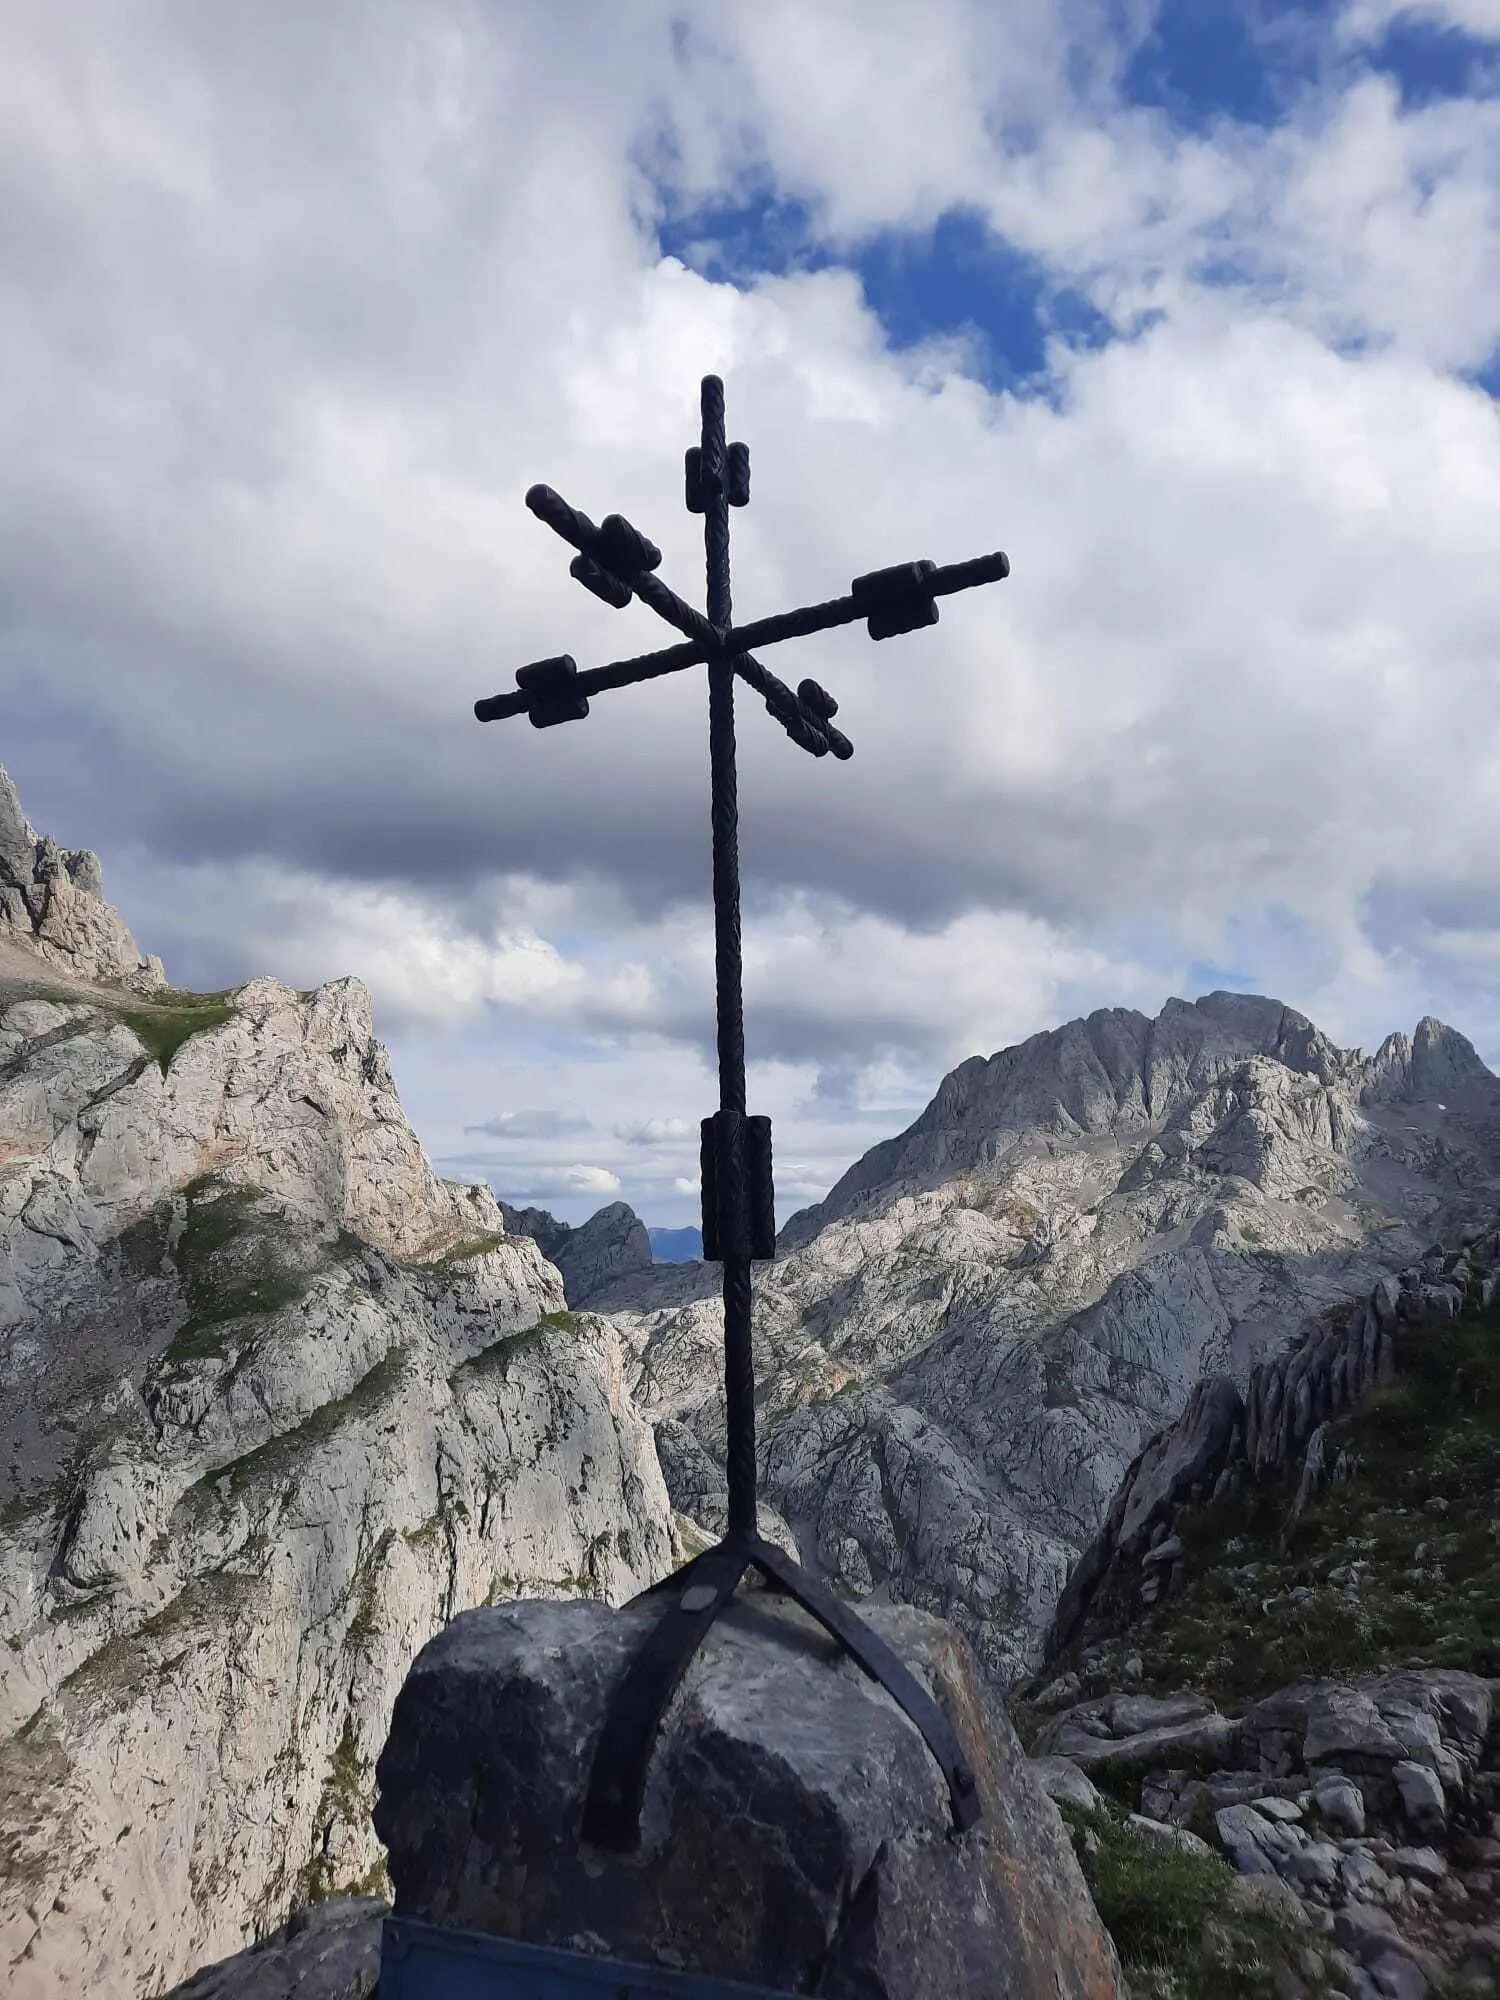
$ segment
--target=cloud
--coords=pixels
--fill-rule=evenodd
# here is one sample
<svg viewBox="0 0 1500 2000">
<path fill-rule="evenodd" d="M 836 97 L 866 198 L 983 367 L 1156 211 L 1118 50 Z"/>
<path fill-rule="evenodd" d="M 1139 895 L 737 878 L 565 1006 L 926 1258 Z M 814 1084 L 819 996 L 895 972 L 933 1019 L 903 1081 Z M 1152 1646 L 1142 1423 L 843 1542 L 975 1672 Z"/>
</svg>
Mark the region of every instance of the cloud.
<svg viewBox="0 0 1500 2000">
<path fill-rule="evenodd" d="M 536 1201 L 564 1196 L 596 1198 L 611 1196 L 618 1193 L 621 1184 L 618 1177 L 607 1169 L 575 1163 L 557 1175 L 534 1178 L 522 1184 L 511 1180 L 504 1191 L 506 1197 L 517 1202 Z"/>
<path fill-rule="evenodd" d="M 655 1147 L 670 1143 L 678 1144 L 699 1139 L 698 1130 L 684 1118 L 651 1118 L 637 1123 L 614 1126 L 615 1136 L 631 1147 Z"/>
<path fill-rule="evenodd" d="M 663 643 L 641 606 L 615 614 L 570 583 L 566 552 L 521 504 L 539 478 L 597 517 L 618 507 L 661 543 L 664 576 L 696 596 L 704 552 L 680 489 L 701 374 L 726 376 L 731 433 L 751 444 L 754 501 L 733 519 L 738 614 L 824 598 L 882 563 L 1009 550 L 1009 581 L 943 602 L 939 627 L 873 646 L 858 626 L 767 652 L 777 673 L 827 684 L 856 750 L 848 765 L 800 754 L 743 689 L 737 697 L 747 1045 L 779 1149 L 824 1183 L 921 1104 L 947 1066 L 1100 1003 L 1155 1007 L 1219 964 L 1366 1042 L 1431 1010 L 1500 1049 L 1487 866 L 1500 831 L 1500 784 L 1487 734 L 1499 600 L 1500 423 L 1481 377 L 1500 343 L 1500 102 L 1479 92 L 1411 106 L 1369 52 L 1399 10 L 1379 0 L 1344 8 L 1274 124 L 1216 117 L 1191 130 L 1128 94 L 1132 55 L 1167 17 L 1080 0 L 848 6 L 785 0 L 478 12 L 456 1 L 361 18 L 357 64 L 345 0 L 315 11 L 271 2 L 252 13 L 20 9 L 0 32 L 0 341 L 1 753 L 39 827 L 102 853 L 111 894 L 178 980 L 211 987 L 268 970 L 300 987 L 353 971 L 368 980 L 419 1130 L 451 1160 L 474 1138 L 527 1144 L 513 1168 L 581 1203 L 597 1194 L 687 1203 L 700 1118 L 716 1104 L 705 693 L 701 669 L 598 697 L 586 723 L 544 731 L 471 717 L 523 662 L 568 650 L 589 665 Z M 1051 336 L 1044 378 L 992 394 L 954 330 L 898 350 L 860 288 L 861 245 L 962 211 L 1100 316 L 1088 343 Z M 661 217 L 712 236 L 714 208 L 759 194 L 802 204 L 821 265 L 715 283 L 656 251 Z M 1493 34 L 1489 0 L 1447 0 L 1422 18 Z M 600 1145 L 588 1170 L 562 1154 L 587 1114 Z M 521 1110 L 472 1126 L 476 1099 Z"/>
<path fill-rule="evenodd" d="M 1372 43 L 1396 21 L 1421 21 L 1500 41 L 1500 0 L 1347 0 L 1337 15 L 1338 33 L 1348 43 Z"/>
<path fill-rule="evenodd" d="M 591 1122 L 578 1106 L 564 1106 L 556 1108 L 537 1107 L 502 1113 L 481 1123 L 463 1127 L 466 1134 L 477 1134 L 506 1139 L 548 1139 L 569 1136 L 591 1129 Z"/>
</svg>

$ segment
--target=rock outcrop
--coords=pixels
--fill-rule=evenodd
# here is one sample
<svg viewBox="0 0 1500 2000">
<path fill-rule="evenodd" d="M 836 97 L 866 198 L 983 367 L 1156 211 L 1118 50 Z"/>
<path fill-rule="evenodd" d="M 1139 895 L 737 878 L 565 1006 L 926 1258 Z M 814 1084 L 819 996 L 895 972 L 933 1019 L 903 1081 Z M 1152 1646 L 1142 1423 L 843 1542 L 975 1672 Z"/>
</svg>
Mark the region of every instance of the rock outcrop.
<svg viewBox="0 0 1500 2000">
<path fill-rule="evenodd" d="M 1205 1384 L 1178 1425 L 1150 1443 L 1125 1478 L 1102 1533 L 1060 1606 L 1043 1677 L 1013 1689 L 1014 1712 L 1050 1792 L 1074 1815 L 1087 1872 L 1097 1851 L 1114 1856 L 1093 1878 L 1108 1905 L 1110 1880 L 1130 1879 L 1150 1898 L 1149 1858 L 1120 1844 L 1192 1840 L 1201 1858 L 1224 1857 L 1240 1890 L 1289 1915 L 1303 1938 L 1273 1982 L 1285 1999 L 1351 2000 L 1500 1991 L 1500 1230 L 1489 1229 L 1457 1250 L 1432 1254 L 1374 1289 L 1375 1341 L 1367 1357 L 1362 1306 L 1256 1373 L 1248 1398 L 1226 1383 Z M 1273 1387 L 1295 1418 L 1283 1428 Z"/>
<path fill-rule="evenodd" d="M 0 767 L 0 955 L 9 947 L 22 946 L 47 964 L 83 980 L 118 983 L 138 992 L 151 992 L 167 985 L 161 959 L 141 953 L 123 921 L 105 900 L 99 856 L 88 850 L 63 850 L 51 836 L 38 836 L 25 818 L 14 783 Z"/>
<path fill-rule="evenodd" d="M 663 1723 L 647 1787 L 639 1849 L 622 1855 L 583 1846 L 578 1829 L 589 1766 L 578 1750 L 597 1738 L 608 1694 L 658 1614 L 651 1605 L 521 1604 L 464 1614 L 424 1649 L 401 1691 L 378 1768 L 377 1828 L 387 1843 L 396 1914 L 543 1944 L 591 1950 L 791 1991 L 890 1999 L 981 1992 L 1012 2000 L 1107 2000 L 1120 1991 L 1114 1953 L 1093 1909 L 1053 1806 L 1031 1777 L 1003 1711 L 990 1698 L 961 1639 L 937 1621 L 904 1607 L 873 1610 L 869 1621 L 934 1691 L 977 1774 L 984 1818 L 965 1835 L 953 1834 L 947 1788 L 917 1729 L 795 1605 L 762 1590 L 744 1595 L 714 1623 Z"/>
<path fill-rule="evenodd" d="M 954 1620 L 1002 1684 L 1030 1668 L 1071 1566 L 1096 1533 L 1141 1444 L 1179 1416 L 1203 1376 L 1227 1375 L 1243 1396 L 1254 1368 L 1320 1315 L 1367 1296 L 1377 1281 L 1439 1237 L 1482 1224 L 1500 1201 L 1500 1085 L 1461 1036 L 1431 1020 L 1373 1055 L 1337 1049 L 1303 1017 L 1269 999 L 1221 993 L 1168 1004 L 1156 1019 L 1109 1009 L 952 1072 L 915 1125 L 853 1166 L 824 1202 L 787 1223 L 776 1263 L 755 1267 L 760 1456 L 764 1496 L 793 1526 L 807 1564 L 854 1593 L 901 1598 Z M 722 1463 L 721 1317 L 717 1266 L 659 1266 L 616 1281 L 590 1298 L 620 1329 L 630 1351 L 632 1390 L 649 1417 L 689 1427 L 710 1458 Z"/>
<path fill-rule="evenodd" d="M 339 1897 L 306 1906 L 257 1945 L 206 1968 L 172 1990 L 165 2000 L 376 2000 L 380 1966 L 382 1927 L 388 1904 L 375 1897 Z"/>
<path fill-rule="evenodd" d="M 1490 1993 L 1500 1972 L 1500 1931 L 1492 1921 L 1500 1899 L 1500 1747 L 1493 1728 L 1496 1685 L 1467 1673 L 1425 1670 L 1366 1676 L 1351 1682 L 1309 1679 L 1266 1696 L 1235 1721 L 1192 1692 L 1158 1698 L 1116 1693 L 1074 1705 L 1043 1726 L 1032 1745 L 1049 1790 L 1099 1826 L 1103 1801 L 1080 1794 L 1078 1774 L 1104 1776 L 1136 1806 L 1123 1824 L 1128 1837 L 1158 1850 L 1223 1855 L 1242 1876 L 1266 1887 L 1262 1903 L 1303 1927 L 1303 1947 L 1275 1983 L 1283 1994 L 1360 2000 L 1443 1991 Z"/>
<path fill-rule="evenodd" d="M 139 995 L 83 983 L 25 945 L 27 978 L 0 984 L 0 1642 L 0 1984 L 17 2000 L 74 1992 L 136 2000 L 275 1929 L 293 1907 L 334 1889 L 378 1887 L 381 1857 L 368 1818 L 373 1768 L 397 1688 L 419 1647 L 458 1609 L 519 1594 L 626 1598 L 670 1568 L 681 1548 L 648 1429 L 630 1403 L 618 1339 L 606 1320 L 567 1313 L 559 1277 L 529 1240 L 508 1238 L 490 1191 L 440 1181 L 405 1120 L 362 986 L 344 980 L 304 996 L 264 979 L 225 996 Z"/>
<path fill-rule="evenodd" d="M 1338 1460 L 1329 1461 L 1325 1442 L 1328 1424 L 1393 1376 L 1400 1333 L 1434 1315 L 1449 1317 L 1487 1310 L 1500 1291 L 1500 1222 L 1451 1251 L 1434 1244 L 1419 1262 L 1380 1277 L 1365 1305 L 1340 1308 L 1318 1319 L 1282 1352 L 1255 1365 L 1243 1396 L 1233 1379 L 1215 1375 L 1196 1384 L 1178 1421 L 1152 1438 L 1130 1465 L 1098 1532 L 1075 1566 L 1058 1603 L 1045 1645 L 1052 1658 L 1071 1643 L 1098 1600 L 1153 1605 L 1170 1588 L 1184 1547 L 1177 1531 L 1179 1513 L 1233 1492 L 1241 1483 L 1297 1465 L 1302 1469 L 1290 1518 L 1296 1519 L 1323 1484 L 1346 1475 Z"/>
<path fill-rule="evenodd" d="M 551 1256 L 561 1274 L 569 1304 L 576 1308 L 587 1305 L 616 1282 L 652 1268 L 653 1261 L 649 1235 L 629 1205 L 619 1202 L 605 1206 L 572 1232 Z"/>
<path fill-rule="evenodd" d="M 517 1207 L 502 1200 L 497 1203 L 507 1233 L 513 1236 L 528 1236 L 534 1241 L 544 1257 L 555 1264 L 556 1254 L 573 1234 L 573 1228 L 543 1209 L 532 1206 Z"/>
<path fill-rule="evenodd" d="M 627 1203 L 617 1202 L 602 1208 L 577 1228 L 560 1222 L 547 1211 L 535 1208 L 516 1208 L 502 1202 L 499 1206 L 508 1230 L 531 1237 L 561 1274 L 569 1307 L 576 1309 L 589 1305 L 599 1294 L 622 1279 L 652 1268 L 653 1256 L 650 1234 Z"/>
</svg>

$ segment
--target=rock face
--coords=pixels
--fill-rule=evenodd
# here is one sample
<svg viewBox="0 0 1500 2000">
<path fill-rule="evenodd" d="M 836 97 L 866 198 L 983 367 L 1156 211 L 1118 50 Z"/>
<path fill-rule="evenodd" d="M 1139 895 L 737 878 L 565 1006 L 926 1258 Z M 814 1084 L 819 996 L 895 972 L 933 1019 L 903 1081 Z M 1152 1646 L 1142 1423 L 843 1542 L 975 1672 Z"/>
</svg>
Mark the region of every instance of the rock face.
<svg viewBox="0 0 1500 2000">
<path fill-rule="evenodd" d="M 368 1819 L 372 1770 L 398 1686 L 418 1648 L 457 1609 L 518 1594 L 628 1596 L 671 1567 L 680 1549 L 649 1431 L 630 1403 L 617 1336 L 603 1319 L 567 1314 L 557 1274 L 530 1241 L 508 1239 L 490 1191 L 439 1181 L 404 1118 L 362 987 L 346 980 L 301 996 L 267 979 L 198 1005 L 90 990 L 21 946 L 37 976 L 0 988 L 0 1642 L 0 1984 L 17 2000 L 74 1992 L 135 2000 L 266 1933 L 309 1896 L 379 1883 L 379 1852 Z"/>
<path fill-rule="evenodd" d="M 653 1267 L 651 1236 L 626 1202 L 608 1204 L 577 1228 L 567 1225 L 538 1208 L 515 1208 L 503 1202 L 499 1206 L 508 1230 L 531 1237 L 561 1274 L 569 1307 L 581 1308 L 617 1281 Z"/>
<path fill-rule="evenodd" d="M 1046 1680 L 1014 1689 L 1014 1711 L 1056 1798 L 1068 1769 L 1087 1774 L 1104 1790 L 1085 1840 L 1196 1835 L 1238 1870 L 1235 1886 L 1294 1918 L 1302 1938 L 1266 1986 L 1290 2000 L 1500 1992 L 1500 1560 L 1500 1229 L 1488 1230 L 1457 1251 L 1432 1254 L 1375 1289 L 1373 1358 L 1361 1306 L 1254 1373 L 1248 1398 L 1226 1384 L 1201 1384 L 1179 1424 L 1150 1443 L 1129 1471 L 1098 1541 L 1067 1590 L 1049 1644 Z M 1108 1921 L 1110 1870 L 1095 1878 Z"/>
<path fill-rule="evenodd" d="M 528 1236 L 535 1242 L 545 1258 L 555 1262 L 555 1254 L 573 1233 L 572 1227 L 551 1215 L 548 1211 L 535 1207 L 517 1207 L 500 1200 L 497 1205 L 501 1213 L 506 1231 L 513 1236 Z"/>
<path fill-rule="evenodd" d="M 1336 1048 L 1303 1017 L 1269 999 L 1217 992 L 1195 1003 L 1171 1000 L 1156 1019 L 1109 1009 L 952 1072 L 916 1124 L 854 1165 L 824 1202 L 787 1223 L 775 1263 L 755 1267 L 760 1465 L 765 1498 L 792 1524 L 808 1566 L 855 1593 L 903 1599 L 954 1620 L 1001 1684 L 1030 1666 L 1072 1563 L 1093 1537 L 1142 1442 L 1178 1418 L 1201 1377 L 1224 1375 L 1243 1397 L 1253 1368 L 1319 1315 L 1367 1296 L 1377 1281 L 1439 1237 L 1486 1221 L 1500 1199 L 1500 1086 L 1462 1037 L 1430 1019 L 1369 1056 Z M 721 1317 L 717 1266 L 655 1266 L 591 1295 L 627 1341 L 634 1395 L 653 1421 L 682 1424 L 722 1464 Z"/>
<path fill-rule="evenodd" d="M 1097 1812 L 1079 1786 L 1104 1772 L 1140 1804 L 1125 1825 L 1141 1841 L 1222 1854 L 1238 1872 L 1275 1892 L 1268 1905 L 1308 1928 L 1300 1981 L 1288 1966 L 1276 1986 L 1288 1996 L 1426 1994 L 1431 1990 L 1489 1992 L 1500 1965 L 1500 1933 L 1490 1922 L 1500 1894 L 1500 1743 L 1495 1739 L 1493 1684 L 1470 1673 L 1433 1669 L 1362 1676 L 1350 1682 L 1309 1678 L 1265 1696 L 1234 1721 L 1192 1691 L 1161 1697 L 1111 1693 L 1072 1706 L 1043 1725 L 1032 1747 L 1051 1794 Z"/>
<path fill-rule="evenodd" d="M 1320 1317 L 1283 1351 L 1253 1366 L 1244 1396 L 1228 1376 L 1208 1377 L 1195 1386 L 1178 1421 L 1152 1438 L 1130 1465 L 1098 1532 L 1075 1566 L 1058 1602 L 1045 1645 L 1049 1659 L 1069 1645 L 1095 1606 L 1153 1604 L 1172 1588 L 1175 1565 L 1184 1550 L 1177 1529 L 1180 1512 L 1234 1491 L 1243 1483 L 1300 1463 L 1301 1475 L 1290 1518 L 1298 1518 L 1322 1486 L 1341 1477 L 1343 1468 L 1326 1460 L 1327 1425 L 1392 1376 L 1401 1332 L 1434 1313 L 1447 1317 L 1487 1309 L 1500 1287 L 1500 1222 L 1452 1252 L 1434 1245 L 1419 1262 L 1381 1278 L 1363 1307 L 1342 1307 Z"/>
<path fill-rule="evenodd" d="M 839 1998 L 977 1993 L 1041 2000 L 1106 2000 L 1120 1991 L 1116 1964 L 1058 1820 L 957 1634 L 907 1607 L 872 1611 L 871 1623 L 931 1685 L 978 1773 L 985 1817 L 965 1836 L 952 1835 L 946 1787 L 914 1726 L 795 1607 L 763 1591 L 742 1598 L 715 1624 L 667 1715 L 649 1781 L 639 1851 L 624 1856 L 580 1847 L 578 1826 L 589 1767 L 579 1748 L 596 1738 L 609 1690 L 657 1613 L 650 1607 L 527 1603 L 464 1614 L 424 1649 L 401 1691 L 378 1772 L 377 1826 L 388 1847 L 398 1915 Z"/>
<path fill-rule="evenodd" d="M 382 1923 L 389 1906 L 379 1898 L 336 1898 L 306 1907 L 255 1947 L 233 1955 L 172 1989 L 166 2000 L 374 2000 L 379 1977 Z"/>
<path fill-rule="evenodd" d="M 572 1231 L 552 1256 L 561 1274 L 569 1304 L 575 1308 L 587 1304 L 615 1282 L 652 1268 L 652 1253 L 648 1232 L 629 1206 L 621 1201 L 599 1210 L 583 1224 Z"/>
<path fill-rule="evenodd" d="M 144 993 L 166 986 L 166 976 L 160 959 L 142 954 L 118 914 L 105 902 L 99 857 L 87 850 L 63 850 L 53 838 L 38 836 L 25 818 L 15 786 L 4 769 L 0 767 L 0 946 L 22 945 L 47 964 L 86 980 L 118 983 Z"/>
</svg>

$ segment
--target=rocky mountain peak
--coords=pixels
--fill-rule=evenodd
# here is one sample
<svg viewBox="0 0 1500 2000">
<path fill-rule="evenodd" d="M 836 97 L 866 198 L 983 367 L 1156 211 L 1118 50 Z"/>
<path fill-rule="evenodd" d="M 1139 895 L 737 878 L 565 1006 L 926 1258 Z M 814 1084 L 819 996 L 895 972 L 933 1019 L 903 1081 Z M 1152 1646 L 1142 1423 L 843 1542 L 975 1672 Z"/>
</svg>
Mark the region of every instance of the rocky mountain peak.
<svg viewBox="0 0 1500 2000">
<path fill-rule="evenodd" d="M 1335 1047 L 1305 1016 L 1268 997 L 1216 990 L 1196 1001 L 1170 998 L 1154 1019 L 1127 1008 L 1102 1009 L 984 1058 L 970 1058 L 945 1077 L 929 1105 L 907 1131 L 871 1150 L 844 1175 L 824 1201 L 790 1218 L 780 1238 L 787 1248 L 806 1241 L 828 1222 L 904 1191 L 937 1185 L 956 1174 L 991 1165 L 1011 1153 L 1090 1137 L 1147 1135 L 1183 1117 L 1189 1105 L 1257 1061 L 1329 1088 L 1350 1088 L 1356 1075 L 1356 1059 Z"/>
<path fill-rule="evenodd" d="M 508 1231 L 531 1238 L 562 1276 L 569 1308 L 581 1308 L 617 1282 L 653 1268 L 654 1259 L 650 1233 L 625 1201 L 607 1205 L 576 1227 L 565 1224 L 541 1208 L 518 1208 L 503 1202 L 498 1205 Z"/>
<path fill-rule="evenodd" d="M 88 850 L 63 849 L 52 836 L 39 836 L 27 821 L 14 782 L 0 766 L 0 960 L 0 973 L 23 977 L 25 958 L 35 958 L 78 979 L 123 985 L 135 991 L 150 992 L 167 986 L 161 959 L 142 953 L 120 915 L 104 899 L 102 871 L 97 855 Z M 10 956 L 17 949 L 25 955 L 19 963 Z"/>
<path fill-rule="evenodd" d="M 627 1203 L 617 1201 L 600 1210 L 572 1232 L 552 1257 L 561 1273 L 570 1306 L 576 1308 L 596 1298 L 609 1285 L 632 1274 L 650 1270 L 654 1262 L 647 1229 Z"/>
<path fill-rule="evenodd" d="M 1370 1103 L 1429 1101 L 1440 1104 L 1494 1112 L 1497 1096 L 1497 1080 L 1465 1036 L 1433 1017 L 1425 1015 L 1410 1038 L 1400 1032 L 1387 1036 L 1373 1057 L 1363 1065 L 1363 1097 Z"/>
</svg>

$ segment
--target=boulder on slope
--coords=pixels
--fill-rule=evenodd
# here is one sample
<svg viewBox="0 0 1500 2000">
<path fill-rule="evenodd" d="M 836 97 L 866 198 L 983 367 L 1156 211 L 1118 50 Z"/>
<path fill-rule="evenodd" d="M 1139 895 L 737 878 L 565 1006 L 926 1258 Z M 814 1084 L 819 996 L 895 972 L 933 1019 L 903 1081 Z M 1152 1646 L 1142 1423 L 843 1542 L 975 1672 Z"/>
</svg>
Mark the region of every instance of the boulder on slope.
<svg viewBox="0 0 1500 2000">
<path fill-rule="evenodd" d="M 423 1650 L 401 1691 L 378 1768 L 377 1828 L 387 1845 L 396 1914 L 843 2000 L 983 1993 L 1007 2000 L 1107 2000 L 1121 1991 L 1115 1958 L 1054 1807 L 1035 1781 L 1003 1712 L 988 1694 L 960 1637 L 938 1621 L 904 1607 L 869 1610 L 869 1622 L 933 1690 L 978 1776 L 984 1818 L 964 1836 L 953 1834 L 947 1788 L 917 1729 L 799 1608 L 767 1591 L 736 1601 L 712 1626 L 664 1720 L 647 1785 L 639 1848 L 623 1855 L 588 1847 L 579 1834 L 582 1798 L 607 1696 L 658 1614 L 652 1606 L 524 1603 L 462 1615 Z"/>
</svg>

